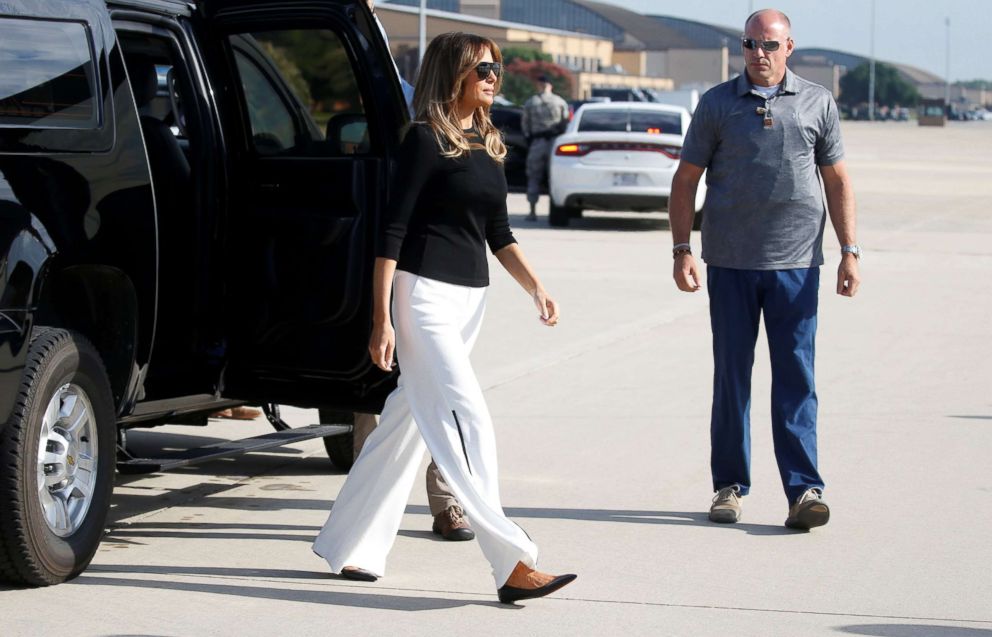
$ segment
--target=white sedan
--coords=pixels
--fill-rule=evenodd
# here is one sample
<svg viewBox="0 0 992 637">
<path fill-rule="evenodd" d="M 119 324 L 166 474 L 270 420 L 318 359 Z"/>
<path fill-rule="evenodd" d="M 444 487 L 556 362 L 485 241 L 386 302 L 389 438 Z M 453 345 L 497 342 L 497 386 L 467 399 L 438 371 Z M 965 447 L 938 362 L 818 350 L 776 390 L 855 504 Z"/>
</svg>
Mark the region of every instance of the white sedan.
<svg viewBox="0 0 992 637">
<path fill-rule="evenodd" d="M 549 219 L 552 226 L 565 226 L 585 209 L 612 211 L 654 211 L 667 210 L 673 177 L 678 166 L 685 136 L 691 117 L 684 107 L 642 102 L 587 103 L 579 109 L 563 134 L 555 139 L 550 161 L 549 182 L 551 202 Z M 705 194 L 705 185 L 701 180 L 696 196 L 695 206 L 697 227 Z"/>
</svg>

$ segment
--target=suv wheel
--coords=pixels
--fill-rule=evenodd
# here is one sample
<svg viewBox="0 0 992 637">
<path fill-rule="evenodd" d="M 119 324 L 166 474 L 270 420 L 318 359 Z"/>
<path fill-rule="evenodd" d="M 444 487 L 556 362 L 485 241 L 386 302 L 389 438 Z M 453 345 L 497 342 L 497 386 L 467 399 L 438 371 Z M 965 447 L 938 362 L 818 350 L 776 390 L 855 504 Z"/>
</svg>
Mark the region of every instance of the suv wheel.
<svg viewBox="0 0 992 637">
<path fill-rule="evenodd" d="M 549 225 L 556 227 L 567 227 L 570 221 L 573 216 L 579 216 L 579 211 L 573 207 L 559 206 L 555 204 L 551 199 L 549 210 Z"/>
<path fill-rule="evenodd" d="M 63 329 L 37 328 L 32 340 L 12 416 L 0 432 L 0 569 L 0 581 L 40 586 L 56 584 L 75 577 L 87 567 L 98 547 L 104 528 L 113 488 L 116 436 L 115 412 L 109 382 L 99 353 L 82 335 Z"/>
<path fill-rule="evenodd" d="M 354 432 L 326 437 L 323 440 L 329 459 L 334 466 L 346 472 L 352 467 L 354 460 Z M 347 424 L 354 425 L 354 414 L 350 412 L 321 408 L 319 412 L 320 424 Z"/>
</svg>

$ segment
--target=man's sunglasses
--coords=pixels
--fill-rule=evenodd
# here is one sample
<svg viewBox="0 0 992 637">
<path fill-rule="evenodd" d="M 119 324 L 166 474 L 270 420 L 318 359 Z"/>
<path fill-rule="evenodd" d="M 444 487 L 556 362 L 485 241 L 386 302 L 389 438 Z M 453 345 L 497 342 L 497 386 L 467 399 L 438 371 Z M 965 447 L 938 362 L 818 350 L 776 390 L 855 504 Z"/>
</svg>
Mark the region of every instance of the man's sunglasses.
<svg viewBox="0 0 992 637">
<path fill-rule="evenodd" d="M 767 52 L 772 52 L 776 51 L 780 48 L 781 44 L 779 41 L 772 40 L 768 41 L 762 41 L 751 38 L 742 38 L 742 44 L 745 49 L 754 50 L 760 47 Z"/>
<path fill-rule="evenodd" d="M 494 73 L 497 79 L 500 77 L 502 70 L 502 64 L 497 62 L 480 62 L 475 68 L 479 80 L 485 80 L 489 77 L 490 73 Z"/>
</svg>

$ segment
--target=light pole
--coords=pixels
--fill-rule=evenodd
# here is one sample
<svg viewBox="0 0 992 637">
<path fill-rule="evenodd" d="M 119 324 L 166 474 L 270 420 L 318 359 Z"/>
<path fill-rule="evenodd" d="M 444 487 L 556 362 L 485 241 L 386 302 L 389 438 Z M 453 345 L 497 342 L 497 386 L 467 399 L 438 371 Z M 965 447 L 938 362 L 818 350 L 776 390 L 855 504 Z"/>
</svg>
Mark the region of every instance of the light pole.
<svg viewBox="0 0 992 637">
<path fill-rule="evenodd" d="M 949 107 L 950 103 L 950 63 L 951 49 L 950 26 L 950 19 L 949 16 L 945 18 L 946 34 L 945 75 L 945 109 Z"/>
<path fill-rule="evenodd" d="M 876 1 L 872 0 L 871 5 L 870 38 L 870 51 L 869 74 L 868 97 L 868 116 L 870 121 L 874 121 L 875 105 L 875 75 L 876 71 L 875 50 L 875 26 L 876 22 L 875 17 Z"/>
<path fill-rule="evenodd" d="M 424 56 L 426 47 L 426 10 L 427 0 L 420 0 L 419 25 L 418 64 L 418 70 Z"/>
</svg>

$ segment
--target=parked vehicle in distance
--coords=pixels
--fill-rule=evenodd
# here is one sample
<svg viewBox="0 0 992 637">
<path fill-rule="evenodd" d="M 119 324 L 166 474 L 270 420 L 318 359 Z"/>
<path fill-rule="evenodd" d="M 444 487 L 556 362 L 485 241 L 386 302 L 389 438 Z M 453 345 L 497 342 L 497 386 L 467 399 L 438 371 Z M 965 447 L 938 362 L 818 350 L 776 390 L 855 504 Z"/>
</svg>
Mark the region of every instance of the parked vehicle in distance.
<svg viewBox="0 0 992 637">
<path fill-rule="evenodd" d="M 0 3 L 0 241 L 2 317 L 0 344 L 0 582 L 40 586 L 60 583 L 84 571 L 104 534 L 116 470 L 137 474 L 351 431 L 339 420 L 292 429 L 278 416 L 279 403 L 317 409 L 324 413 L 378 412 L 396 377 L 379 371 L 368 357 L 375 233 L 408 114 L 389 52 L 364 0 L 72 0 L 5 0 Z M 263 405 L 275 432 L 152 458 L 132 455 L 128 430 L 174 423 L 207 425 L 210 412 L 245 403 Z"/>
<path fill-rule="evenodd" d="M 504 167 L 508 188 L 515 192 L 522 192 L 526 190 L 526 157 L 529 144 L 521 128 L 522 108 L 518 106 L 494 106 L 490 109 L 490 117 L 495 127 L 501 132 L 508 151 L 504 163 Z"/>
<path fill-rule="evenodd" d="M 696 89 L 686 89 L 668 90 L 646 89 L 646 93 L 651 97 L 655 103 L 666 104 L 676 106 L 681 106 L 687 109 L 691 116 L 693 114 L 700 98 L 700 92 Z"/>
<path fill-rule="evenodd" d="M 572 100 L 568 101 L 569 109 L 569 120 L 573 119 L 575 114 L 582 105 L 589 103 L 604 103 L 612 101 L 609 97 L 602 96 L 600 97 L 591 97 L 583 99 Z"/>
<path fill-rule="evenodd" d="M 652 211 L 667 210 L 673 177 L 679 162 L 686 132 L 691 118 L 687 110 L 681 107 L 639 102 L 612 102 L 601 104 L 587 104 L 581 107 L 563 134 L 554 140 L 554 149 L 550 161 L 549 180 L 551 201 L 549 220 L 552 226 L 567 226 L 571 218 L 580 216 L 583 210 L 591 209 L 609 211 Z M 698 228 L 699 216 L 705 196 L 705 184 L 701 181 L 696 196 L 696 219 L 693 226 Z"/>
<path fill-rule="evenodd" d="M 491 120 L 496 128 L 500 130 L 503 135 L 508 152 L 504 162 L 504 168 L 509 192 L 526 192 L 527 185 L 526 164 L 529 142 L 523 133 L 521 124 L 522 114 L 522 107 L 514 106 L 494 106 L 490 110 Z M 547 181 L 542 184 L 541 190 L 542 194 L 547 194 Z"/>
<path fill-rule="evenodd" d="M 639 88 L 633 87 L 593 87 L 591 90 L 591 97 L 605 97 L 615 102 L 652 102 L 653 98 L 645 91 Z"/>
</svg>

